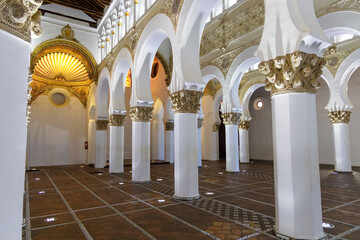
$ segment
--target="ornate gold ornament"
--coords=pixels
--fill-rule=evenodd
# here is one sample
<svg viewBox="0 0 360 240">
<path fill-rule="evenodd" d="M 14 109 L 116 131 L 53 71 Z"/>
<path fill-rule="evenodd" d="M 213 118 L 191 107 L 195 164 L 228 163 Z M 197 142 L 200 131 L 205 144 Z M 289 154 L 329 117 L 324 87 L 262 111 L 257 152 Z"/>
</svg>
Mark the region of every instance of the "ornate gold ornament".
<svg viewBox="0 0 360 240">
<path fill-rule="evenodd" d="M 166 122 L 166 131 L 174 131 L 174 122 L 170 121 L 171 122 Z"/>
<path fill-rule="evenodd" d="M 328 112 L 328 116 L 331 123 L 334 124 L 340 123 L 344 123 L 348 124 L 350 121 L 351 112 L 349 111 L 334 111 L 332 112 Z"/>
<path fill-rule="evenodd" d="M 215 79 L 213 79 L 209 81 L 205 87 L 204 92 L 204 96 L 210 96 L 214 99 L 215 96 L 218 90 L 220 90 L 222 87 L 220 83 L 220 82 Z"/>
<path fill-rule="evenodd" d="M 42 3 L 42 0 L 0 0 L 0 28 L 28 42 L 32 41 L 31 40 L 31 17 L 35 14 Z"/>
<path fill-rule="evenodd" d="M 203 95 L 203 92 L 194 91 L 190 90 L 181 90 L 179 91 L 174 93 L 170 95 L 170 99 L 172 102 L 172 110 L 176 113 L 196 113 L 199 111 L 200 107 L 200 100 Z"/>
<path fill-rule="evenodd" d="M 238 129 L 244 130 L 248 130 L 250 126 L 250 121 L 243 121 L 241 120 L 239 124 Z"/>
<path fill-rule="evenodd" d="M 224 124 L 227 125 L 238 125 L 240 120 L 240 115 L 242 114 L 238 113 L 231 112 L 229 113 L 225 113 L 221 115 L 223 119 Z"/>
<path fill-rule="evenodd" d="M 152 107 L 136 106 L 138 107 L 134 107 L 130 108 L 130 110 L 129 115 L 133 122 L 150 122 L 152 118 L 153 107 Z"/>
<path fill-rule="evenodd" d="M 171 20 L 173 24 L 175 30 L 176 30 L 178 21 L 180 14 L 181 10 L 184 0 L 170 0 L 165 2 L 162 6 L 159 13 L 162 13 L 168 16 Z"/>
<path fill-rule="evenodd" d="M 197 124 L 199 129 L 202 127 L 204 120 L 205 119 L 199 118 L 197 120 Z"/>
<path fill-rule="evenodd" d="M 126 119 L 126 115 L 114 114 L 112 115 L 110 115 L 109 121 L 109 125 L 112 126 L 116 126 L 116 127 L 120 126 L 124 126 L 125 120 Z"/>
<path fill-rule="evenodd" d="M 108 120 L 96 120 L 96 130 L 103 131 L 107 130 L 107 126 L 109 122 Z"/>
<path fill-rule="evenodd" d="M 70 26 L 69 24 L 67 25 L 63 28 L 62 27 L 61 34 L 62 35 L 57 36 L 56 39 L 64 39 L 72 41 L 79 43 L 79 42 L 74 36 L 74 32 Z"/>
<path fill-rule="evenodd" d="M 218 132 L 219 129 L 221 124 L 220 122 L 215 122 L 217 123 L 213 124 L 212 128 L 212 132 Z"/>
<path fill-rule="evenodd" d="M 271 92 L 271 95 L 282 94 L 292 92 L 304 92 L 315 93 L 320 86 L 320 83 L 316 80 L 322 73 L 322 69 L 326 63 L 325 59 L 321 58 L 314 54 L 308 54 L 303 52 L 297 51 L 284 56 L 280 56 L 268 61 L 264 61 L 259 64 L 259 71 L 268 77 L 265 81 L 265 90 Z"/>
</svg>

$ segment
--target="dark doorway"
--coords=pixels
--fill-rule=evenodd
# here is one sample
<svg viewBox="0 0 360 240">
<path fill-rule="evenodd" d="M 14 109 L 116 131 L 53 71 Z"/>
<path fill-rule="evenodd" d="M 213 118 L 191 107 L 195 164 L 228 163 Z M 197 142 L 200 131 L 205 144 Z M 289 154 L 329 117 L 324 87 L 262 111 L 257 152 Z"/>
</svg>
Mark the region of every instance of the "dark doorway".
<svg viewBox="0 0 360 240">
<path fill-rule="evenodd" d="M 221 112 L 219 112 L 219 116 L 220 116 L 221 123 L 219 127 L 218 135 L 219 139 L 219 158 L 221 159 L 225 159 L 226 157 L 226 139 L 225 130 L 225 126 L 223 122 L 223 118 L 221 116 Z"/>
</svg>

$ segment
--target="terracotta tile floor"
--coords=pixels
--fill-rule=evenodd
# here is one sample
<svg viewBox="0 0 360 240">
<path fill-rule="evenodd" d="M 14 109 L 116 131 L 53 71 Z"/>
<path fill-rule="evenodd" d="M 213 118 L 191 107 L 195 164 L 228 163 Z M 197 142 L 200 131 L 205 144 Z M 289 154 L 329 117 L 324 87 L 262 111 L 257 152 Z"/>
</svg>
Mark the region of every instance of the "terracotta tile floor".
<svg viewBox="0 0 360 240">
<path fill-rule="evenodd" d="M 131 180 L 131 166 L 126 166 L 124 174 L 107 174 L 108 169 L 96 169 L 86 166 L 39 167 L 39 171 L 27 173 L 27 194 L 25 198 L 25 214 L 29 223 L 23 230 L 23 238 L 36 240 L 93 239 L 97 240 L 110 239 L 162 239 L 166 240 L 207 239 L 277 239 L 272 232 L 275 214 L 273 172 L 272 162 L 256 161 L 252 164 L 241 164 L 241 173 L 225 173 L 225 161 L 215 162 L 203 161 L 203 167 L 199 171 L 200 199 L 187 202 L 179 201 L 172 198 L 174 181 L 173 176 L 173 165 L 167 164 L 151 165 L 151 183 L 133 184 Z M 358 168 L 353 174 L 334 174 L 328 166 L 322 166 L 321 171 L 323 214 L 323 221 L 335 225 L 330 229 L 324 229 L 330 239 L 360 239 L 360 172 Z"/>
</svg>

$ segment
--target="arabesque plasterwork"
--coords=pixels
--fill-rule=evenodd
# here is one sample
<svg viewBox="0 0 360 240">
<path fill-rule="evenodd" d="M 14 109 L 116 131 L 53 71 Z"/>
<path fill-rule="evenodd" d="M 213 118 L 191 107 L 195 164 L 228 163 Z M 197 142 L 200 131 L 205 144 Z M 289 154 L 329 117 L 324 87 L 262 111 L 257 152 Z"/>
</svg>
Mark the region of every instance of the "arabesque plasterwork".
<svg viewBox="0 0 360 240">
<path fill-rule="evenodd" d="M 199 111 L 200 107 L 200 100 L 203 95 L 203 92 L 194 91 L 190 90 L 181 90 L 179 91 L 174 93 L 170 95 L 170 99 L 172 103 L 172 110 L 176 113 L 196 113 Z"/>
<path fill-rule="evenodd" d="M 331 111 L 333 112 L 328 112 L 328 116 L 330 121 L 332 124 L 343 123 L 348 124 L 350 121 L 351 112 L 349 111 Z"/>
<path fill-rule="evenodd" d="M 323 16 L 331 12 L 342 11 L 353 11 L 360 12 L 360 1 L 358 0 L 339 0 L 327 6 L 316 11 L 316 16 L 319 17 Z"/>
<path fill-rule="evenodd" d="M 96 130 L 101 131 L 106 131 L 107 129 L 107 128 L 109 121 L 107 120 L 96 120 Z"/>
<path fill-rule="evenodd" d="M 238 126 L 238 129 L 243 130 L 248 130 L 250 127 L 250 121 L 243 121 L 241 120 Z"/>
<path fill-rule="evenodd" d="M 322 68 L 326 65 L 326 60 L 317 56 L 316 54 L 309 54 L 298 51 L 283 56 L 279 56 L 274 59 L 268 61 L 264 61 L 259 64 L 259 72 L 266 76 L 265 85 L 265 90 L 270 91 L 272 95 L 281 94 L 292 92 L 304 92 L 315 93 L 321 84 L 319 83 L 317 79 L 322 73 Z"/>
<path fill-rule="evenodd" d="M 116 114 L 112 114 L 114 115 L 110 115 L 109 120 L 109 125 L 112 126 L 119 127 L 124 126 L 124 124 L 126 119 L 126 115 Z"/>
<path fill-rule="evenodd" d="M 166 121 L 165 130 L 168 131 L 174 131 L 174 122 L 172 121 L 168 121 L 167 123 Z"/>
<path fill-rule="evenodd" d="M 223 123 L 226 125 L 238 125 L 239 123 L 241 114 L 239 113 L 231 112 L 229 113 L 225 113 L 221 114 L 221 115 L 223 119 Z"/>
<path fill-rule="evenodd" d="M 130 108 L 130 110 L 129 115 L 133 122 L 150 122 L 152 118 L 153 108 L 154 107 L 136 106 L 138 107 L 134 107 Z"/>
</svg>

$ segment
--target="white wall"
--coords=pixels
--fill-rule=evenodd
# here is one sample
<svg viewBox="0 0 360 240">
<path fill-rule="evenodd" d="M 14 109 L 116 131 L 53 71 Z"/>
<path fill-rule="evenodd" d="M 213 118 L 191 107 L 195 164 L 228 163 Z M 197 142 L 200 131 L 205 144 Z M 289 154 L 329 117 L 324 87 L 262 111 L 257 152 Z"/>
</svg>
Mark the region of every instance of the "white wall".
<svg viewBox="0 0 360 240">
<path fill-rule="evenodd" d="M 87 125 L 86 110 L 77 98 L 71 96 L 69 104 L 63 107 L 57 107 L 50 102 L 48 95 L 40 95 L 32 104 L 31 124 L 29 124 L 30 156 L 29 162 L 30 166 L 67 165 L 65 164 L 82 164 L 86 163 L 86 151 L 84 148 L 84 143 L 87 138 Z"/>
<path fill-rule="evenodd" d="M 256 90 L 250 98 L 249 107 L 250 112 L 252 119 L 250 123 L 249 134 L 249 149 L 250 159 L 259 160 L 273 160 L 272 122 L 271 107 L 271 101 L 269 91 L 267 93 L 263 87 Z M 264 104 L 262 110 L 255 110 L 253 106 L 254 102 L 258 98 L 262 98 Z"/>
</svg>

